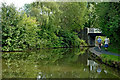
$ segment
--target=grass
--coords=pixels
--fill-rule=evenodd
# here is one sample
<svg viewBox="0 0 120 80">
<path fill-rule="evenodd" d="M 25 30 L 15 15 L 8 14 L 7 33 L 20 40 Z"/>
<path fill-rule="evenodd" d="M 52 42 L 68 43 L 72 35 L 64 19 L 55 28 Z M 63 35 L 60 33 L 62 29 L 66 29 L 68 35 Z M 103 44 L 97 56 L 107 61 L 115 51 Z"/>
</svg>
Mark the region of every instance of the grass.
<svg viewBox="0 0 120 80">
<path fill-rule="evenodd" d="M 120 54 L 120 49 L 111 45 L 110 45 L 107 50 L 109 52 Z M 105 48 L 103 47 L 101 48 L 105 50 Z"/>
<path fill-rule="evenodd" d="M 111 61 L 120 62 L 120 56 L 110 55 L 106 54 L 102 54 L 100 55 L 103 61 Z"/>
<path fill-rule="evenodd" d="M 120 49 L 115 47 L 111 45 L 111 46 L 108 47 L 108 51 L 115 53 L 120 54 Z"/>
</svg>

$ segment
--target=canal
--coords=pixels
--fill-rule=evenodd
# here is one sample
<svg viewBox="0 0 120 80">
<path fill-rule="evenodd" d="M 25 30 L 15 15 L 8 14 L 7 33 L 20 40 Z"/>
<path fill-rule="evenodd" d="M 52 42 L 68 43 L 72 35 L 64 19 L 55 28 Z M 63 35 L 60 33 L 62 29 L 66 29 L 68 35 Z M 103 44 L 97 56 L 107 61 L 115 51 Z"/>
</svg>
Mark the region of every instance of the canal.
<svg viewBox="0 0 120 80">
<path fill-rule="evenodd" d="M 97 61 L 97 62 L 95 61 L 89 56 L 90 54 L 88 50 L 90 48 L 84 47 L 80 47 L 82 48 L 68 48 L 50 49 L 44 49 L 32 51 L 20 52 L 3 52 L 2 55 L 2 77 L 5 78 L 120 78 L 120 74 L 117 69 L 110 67 Z"/>
</svg>

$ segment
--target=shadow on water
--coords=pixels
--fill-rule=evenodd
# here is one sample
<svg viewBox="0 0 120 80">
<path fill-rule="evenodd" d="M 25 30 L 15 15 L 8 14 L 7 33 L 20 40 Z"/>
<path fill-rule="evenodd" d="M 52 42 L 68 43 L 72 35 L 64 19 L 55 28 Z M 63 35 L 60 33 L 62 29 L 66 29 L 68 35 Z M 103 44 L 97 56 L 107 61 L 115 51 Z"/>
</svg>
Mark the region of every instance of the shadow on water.
<svg viewBox="0 0 120 80">
<path fill-rule="evenodd" d="M 97 63 L 94 60 L 90 59 L 88 54 L 89 52 L 87 47 L 79 48 L 69 48 L 51 49 L 44 49 L 31 52 L 15 52 L 3 53 L 2 56 L 2 74 L 3 78 L 38 78 L 36 79 L 45 78 L 119 78 L 120 73 L 115 69 L 107 66 L 103 64 Z"/>
</svg>

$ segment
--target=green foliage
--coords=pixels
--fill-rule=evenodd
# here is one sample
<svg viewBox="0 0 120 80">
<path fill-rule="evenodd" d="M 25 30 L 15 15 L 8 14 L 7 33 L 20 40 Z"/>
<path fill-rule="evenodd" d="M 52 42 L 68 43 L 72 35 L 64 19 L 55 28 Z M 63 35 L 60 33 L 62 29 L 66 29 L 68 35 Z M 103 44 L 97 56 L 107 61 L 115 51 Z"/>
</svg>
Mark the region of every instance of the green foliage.
<svg viewBox="0 0 120 80">
<path fill-rule="evenodd" d="M 81 72 L 79 71 L 85 72 L 83 71 L 84 67 L 84 64 L 86 67 L 86 60 L 88 59 L 83 57 L 87 55 L 83 55 L 82 56 L 81 51 L 85 53 L 86 51 L 86 49 L 74 48 L 59 48 L 57 49 L 45 49 L 35 50 L 35 52 L 28 51 L 26 52 L 3 52 L 2 57 L 3 65 L 2 63 L 3 68 L 2 72 L 3 78 L 17 78 L 15 77 L 24 78 L 36 78 L 36 76 L 38 76 L 40 72 L 44 75 L 43 72 L 45 72 L 45 78 L 51 78 L 51 74 L 53 75 L 52 77 L 54 78 L 59 76 L 60 79 L 61 75 L 61 74 L 66 75 L 62 73 L 70 71 L 72 75 L 73 76 L 73 72 L 78 71 L 79 73 L 74 74 L 76 77 L 76 74 L 78 74 L 78 77 Z M 83 69 L 80 69 L 80 65 L 81 67 Z M 68 77 L 68 76 L 69 75 L 65 76 Z M 57 74 L 58 76 L 55 75 Z M 82 74 L 81 76 L 83 76 Z M 66 67 L 63 67 L 64 66 Z"/>
<path fill-rule="evenodd" d="M 86 23 L 86 27 L 94 28 L 98 28 L 99 27 L 99 23 L 97 22 L 98 16 L 96 12 L 96 8 L 97 4 L 94 2 L 89 2 L 88 5 L 88 10 L 89 8 L 88 12 L 89 18 L 88 19 L 88 23 Z"/>
<path fill-rule="evenodd" d="M 62 3 L 58 3 L 52 2 L 48 3 L 34 2 L 30 4 L 26 4 L 24 7 L 24 11 L 22 11 L 18 12 L 14 6 L 15 5 L 11 5 L 7 6 L 7 5 L 3 3 L 2 5 L 1 16 L 1 22 L 3 30 L 2 39 L 3 37 L 2 44 L 3 48 L 1 49 L 4 51 L 14 51 L 27 49 L 40 48 L 59 47 L 79 47 L 81 44 L 82 46 L 86 45 L 85 41 L 79 39 L 78 35 L 73 31 L 80 31 L 78 30 L 82 28 L 85 26 L 83 26 L 86 21 L 85 20 L 87 8 L 86 7 L 86 3 L 63 3 L 65 4 L 63 6 L 59 4 L 64 4 Z M 68 22 L 66 26 L 66 22 L 61 19 L 66 17 L 64 16 L 68 17 L 69 23 Z M 70 6 L 69 8 L 65 10 L 61 8 L 66 8 L 66 6 Z M 66 11 L 68 11 L 70 12 L 68 15 Z M 77 8 L 78 11 L 77 11 L 73 8 Z M 62 27 L 65 27 L 69 30 L 67 30 L 64 28 Z M 73 9 L 71 12 L 71 8 Z M 73 15 L 72 17 L 69 15 Z M 73 23 L 74 21 L 74 25 Z"/>
<path fill-rule="evenodd" d="M 101 56 L 103 61 L 109 61 L 107 62 L 112 61 L 120 62 L 120 56 L 117 56 L 105 54 L 101 54 L 100 56 Z"/>
<path fill-rule="evenodd" d="M 21 39 L 19 43 L 20 44 L 28 45 L 26 46 L 29 48 L 36 47 L 37 35 L 37 31 L 41 31 L 37 29 L 37 23 L 35 18 L 31 17 L 26 17 L 28 16 L 24 13 L 21 17 L 23 18 L 19 21 L 18 25 L 20 29 L 20 33 L 22 34 L 19 34 L 19 36 Z M 18 37 L 18 39 L 19 39 L 19 38 Z M 23 46 L 23 48 L 24 48 L 24 47 Z M 26 48 L 26 47 L 25 46 L 25 48 Z"/>
<path fill-rule="evenodd" d="M 4 4 L 3 3 L 2 12 L 2 21 L 1 19 L 3 33 L 2 36 L 2 46 L 3 46 L 2 50 L 10 51 L 15 50 L 20 50 L 28 48 L 35 47 L 36 43 L 36 42 L 37 33 L 36 35 L 37 27 L 36 19 L 31 17 L 27 17 L 27 15 L 25 13 L 21 14 L 20 13 L 16 11 L 15 7 L 13 5 L 7 6 Z"/>
<path fill-rule="evenodd" d="M 17 34 L 16 27 L 20 19 L 20 17 L 19 19 L 20 15 L 18 15 L 18 13 L 13 5 L 9 6 L 6 6 L 6 4 L 2 4 L 2 8 L 0 9 L 2 9 L 1 16 L 1 26 L 3 31 L 2 34 L 2 47 L 3 45 L 2 49 L 4 50 L 8 50 L 6 51 L 11 50 L 13 50 L 15 41 L 16 41 L 17 36 L 15 35 Z"/>
<path fill-rule="evenodd" d="M 119 34 L 120 28 L 120 17 L 119 12 L 120 14 L 120 8 L 119 10 L 120 6 L 120 3 L 118 2 L 113 2 L 115 3 L 111 2 L 113 3 L 98 3 L 97 8 L 96 6 L 96 11 L 98 16 L 98 20 L 97 20 L 99 24 L 99 28 L 102 30 L 103 34 L 104 34 L 109 37 L 112 44 L 117 44 L 115 46 L 120 48 L 119 44 L 120 46 L 120 32 Z"/>
<path fill-rule="evenodd" d="M 59 59 L 63 59 L 62 58 L 67 60 L 67 59 L 63 57 L 67 57 L 69 54 L 69 57 L 72 57 L 68 60 L 72 61 L 73 58 L 74 60 L 73 56 L 78 56 L 84 54 L 87 48 L 82 49 L 80 48 L 72 48 L 74 49 L 69 48 L 65 49 L 67 48 L 60 48 L 58 49 L 47 49 L 43 50 L 45 49 L 40 50 L 36 50 L 36 52 L 30 52 L 32 51 L 24 52 L 14 52 L 6 53 L 8 52 L 3 53 L 2 58 L 6 60 L 9 60 L 9 62 L 13 60 L 24 60 L 39 61 L 37 60 L 41 61 L 45 61 L 51 63 L 53 63 L 59 60 Z M 67 52 L 68 54 L 63 56 L 63 54 L 66 54 Z M 45 64 L 44 62 L 43 64 Z"/>
<path fill-rule="evenodd" d="M 79 37 L 75 34 L 77 33 L 72 33 L 68 31 L 60 31 L 59 36 L 63 37 L 63 40 L 65 44 L 63 44 L 67 47 L 73 47 L 78 46 L 78 47 L 83 45 L 86 46 L 85 42 L 84 41 L 79 39 Z"/>
<path fill-rule="evenodd" d="M 116 48 L 115 45 L 109 45 L 108 49 L 107 50 L 114 53 L 120 54 L 120 50 L 117 46 Z M 103 48 L 104 50 L 106 49 L 104 48 Z"/>
<path fill-rule="evenodd" d="M 85 22 L 89 21 L 88 20 L 87 14 L 88 10 L 87 7 L 87 3 L 80 3 L 76 2 L 74 3 L 71 2 L 67 3 L 61 3 L 60 8 L 61 12 L 62 10 L 61 20 L 61 24 L 63 29 L 67 29 L 73 31 L 73 30 L 77 31 L 81 31 L 79 30 L 82 29 L 84 26 Z"/>
</svg>

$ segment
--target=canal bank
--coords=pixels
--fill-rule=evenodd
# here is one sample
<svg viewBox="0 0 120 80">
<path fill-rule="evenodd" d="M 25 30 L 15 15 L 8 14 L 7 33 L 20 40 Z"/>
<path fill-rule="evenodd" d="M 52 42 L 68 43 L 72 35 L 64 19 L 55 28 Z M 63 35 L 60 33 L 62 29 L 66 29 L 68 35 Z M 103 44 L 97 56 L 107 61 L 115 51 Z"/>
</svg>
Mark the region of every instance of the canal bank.
<svg viewBox="0 0 120 80">
<path fill-rule="evenodd" d="M 96 47 L 92 47 L 94 48 L 91 48 L 88 50 L 92 53 L 90 54 L 91 56 L 92 57 L 98 61 L 103 63 L 107 65 L 115 68 L 120 69 L 120 54 L 118 54 L 106 51 L 102 49 L 101 51 Z"/>
</svg>

